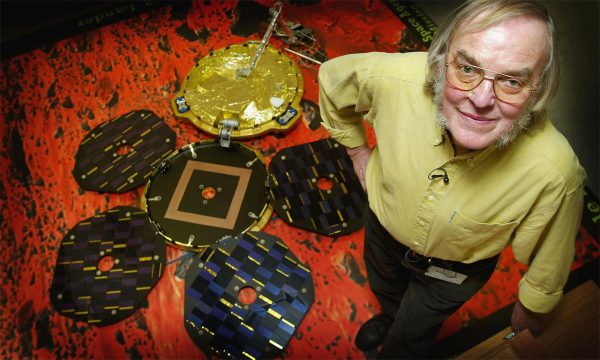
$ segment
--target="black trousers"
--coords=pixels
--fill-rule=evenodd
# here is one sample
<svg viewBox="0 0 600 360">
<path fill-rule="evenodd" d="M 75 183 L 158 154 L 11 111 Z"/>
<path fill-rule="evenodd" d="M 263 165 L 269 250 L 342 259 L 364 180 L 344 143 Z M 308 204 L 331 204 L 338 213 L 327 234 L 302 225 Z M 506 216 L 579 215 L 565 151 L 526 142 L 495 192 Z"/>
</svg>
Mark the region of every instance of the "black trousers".
<svg viewBox="0 0 600 360">
<path fill-rule="evenodd" d="M 488 281 L 496 266 L 498 256 L 469 264 L 421 257 L 398 242 L 385 230 L 373 213 L 369 210 L 365 223 L 365 246 L 364 255 L 369 283 L 382 308 L 382 312 L 392 317 L 394 321 L 380 350 L 377 358 L 421 358 L 426 356 L 436 336 L 444 321 L 479 290 Z M 426 276 L 425 272 L 430 263 L 448 270 L 448 273 L 457 272 L 468 276 L 460 285 Z"/>
</svg>

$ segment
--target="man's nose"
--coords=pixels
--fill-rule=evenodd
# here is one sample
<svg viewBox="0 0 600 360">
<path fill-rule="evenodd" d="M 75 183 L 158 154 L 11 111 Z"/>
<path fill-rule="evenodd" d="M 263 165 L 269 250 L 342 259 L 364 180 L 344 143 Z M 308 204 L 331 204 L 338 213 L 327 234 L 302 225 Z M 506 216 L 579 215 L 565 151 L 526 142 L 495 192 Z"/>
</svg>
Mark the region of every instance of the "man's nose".
<svg viewBox="0 0 600 360">
<path fill-rule="evenodd" d="M 485 77 L 482 81 L 477 87 L 470 91 L 470 95 L 469 97 L 476 107 L 483 108 L 488 107 L 494 105 L 495 100 L 494 83 L 494 78 Z"/>
</svg>

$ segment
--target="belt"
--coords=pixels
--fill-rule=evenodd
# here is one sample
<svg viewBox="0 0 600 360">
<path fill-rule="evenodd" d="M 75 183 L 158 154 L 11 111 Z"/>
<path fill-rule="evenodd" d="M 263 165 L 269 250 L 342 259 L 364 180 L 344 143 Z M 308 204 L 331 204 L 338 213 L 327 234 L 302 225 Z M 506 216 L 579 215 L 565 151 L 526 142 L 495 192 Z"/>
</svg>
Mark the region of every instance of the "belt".
<svg viewBox="0 0 600 360">
<path fill-rule="evenodd" d="M 398 242 L 399 247 L 401 248 L 404 253 L 404 264 L 407 265 L 416 270 L 426 271 L 430 266 L 436 266 L 440 268 L 452 271 L 456 269 L 454 268 L 461 265 L 467 265 L 462 263 L 454 261 L 439 259 L 437 258 L 424 256 Z"/>
</svg>

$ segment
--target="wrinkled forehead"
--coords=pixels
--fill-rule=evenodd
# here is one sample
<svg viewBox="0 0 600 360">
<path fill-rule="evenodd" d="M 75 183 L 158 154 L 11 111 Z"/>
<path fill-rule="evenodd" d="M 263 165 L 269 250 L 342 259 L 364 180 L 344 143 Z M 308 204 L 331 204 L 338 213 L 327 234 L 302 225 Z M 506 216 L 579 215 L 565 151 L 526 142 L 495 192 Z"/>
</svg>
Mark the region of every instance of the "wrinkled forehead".
<svg viewBox="0 0 600 360">
<path fill-rule="evenodd" d="M 449 45 L 451 46 L 456 39 L 467 34 L 471 34 L 483 31 L 489 29 L 502 23 L 508 22 L 517 18 L 525 19 L 532 23 L 536 23 L 544 28 L 544 33 L 543 40 L 548 45 L 549 37 L 549 33 L 543 20 L 532 15 L 518 15 L 508 12 L 486 10 L 481 12 L 470 15 L 457 22 L 449 37 Z"/>
<path fill-rule="evenodd" d="M 511 16 L 511 14 L 491 14 L 484 12 L 466 19 L 457 24 L 454 32 L 449 40 L 448 49 L 453 56 L 457 51 L 466 49 L 475 51 L 474 55 L 478 53 L 497 54 L 497 56 L 504 56 L 518 63 L 525 63 L 539 75 L 549 60 L 550 54 L 549 32 L 545 23 L 539 18 L 528 15 Z"/>
<path fill-rule="evenodd" d="M 506 21 L 513 16 L 507 14 L 503 16 L 495 15 L 490 11 L 479 12 L 466 17 L 460 21 L 456 23 L 456 26 L 454 30 L 454 37 L 460 36 L 465 34 L 478 32 L 486 29 L 504 21 Z"/>
</svg>

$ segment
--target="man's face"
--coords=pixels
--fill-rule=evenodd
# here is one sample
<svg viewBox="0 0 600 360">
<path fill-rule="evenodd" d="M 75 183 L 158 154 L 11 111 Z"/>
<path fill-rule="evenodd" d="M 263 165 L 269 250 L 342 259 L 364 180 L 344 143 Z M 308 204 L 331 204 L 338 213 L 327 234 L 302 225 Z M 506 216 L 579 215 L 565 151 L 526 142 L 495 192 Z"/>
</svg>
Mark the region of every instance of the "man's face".
<svg viewBox="0 0 600 360">
<path fill-rule="evenodd" d="M 543 21 L 528 17 L 516 17 L 479 32 L 459 34 L 450 46 L 446 61 L 459 61 L 501 73 L 511 75 L 534 84 L 538 84 L 546 59 L 547 32 Z M 525 103 L 517 104 L 506 103 L 498 99 L 494 92 L 494 83 L 486 79 L 472 91 L 463 91 L 450 86 L 443 78 L 442 109 L 447 128 L 451 135 L 456 155 L 473 150 L 483 149 L 503 139 L 507 142 L 518 130 L 518 122 L 527 115 L 531 99 Z M 496 75 L 490 72 L 485 75 L 492 78 Z"/>
</svg>

